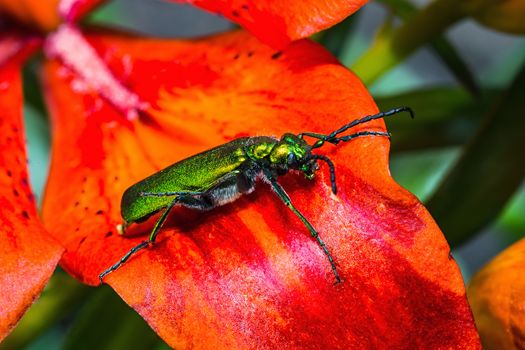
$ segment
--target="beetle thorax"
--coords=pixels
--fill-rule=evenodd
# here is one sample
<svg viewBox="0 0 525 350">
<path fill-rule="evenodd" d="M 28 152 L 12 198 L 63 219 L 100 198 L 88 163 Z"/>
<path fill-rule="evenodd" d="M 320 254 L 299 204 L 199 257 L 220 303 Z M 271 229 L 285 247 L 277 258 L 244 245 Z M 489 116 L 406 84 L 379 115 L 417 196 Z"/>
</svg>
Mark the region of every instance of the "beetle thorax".
<svg viewBox="0 0 525 350">
<path fill-rule="evenodd" d="M 311 147 L 303 140 L 292 134 L 284 134 L 276 145 L 272 149 L 268 157 L 270 164 L 286 164 L 295 169 L 295 165 L 303 163 L 306 158 L 310 155 Z"/>
</svg>

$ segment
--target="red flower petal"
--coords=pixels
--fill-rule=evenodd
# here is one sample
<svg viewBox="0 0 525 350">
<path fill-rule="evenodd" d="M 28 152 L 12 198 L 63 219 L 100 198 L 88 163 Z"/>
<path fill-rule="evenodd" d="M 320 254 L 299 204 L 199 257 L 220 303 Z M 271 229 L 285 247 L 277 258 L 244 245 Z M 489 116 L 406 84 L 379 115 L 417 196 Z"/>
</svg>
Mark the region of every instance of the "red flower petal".
<svg viewBox="0 0 525 350">
<path fill-rule="evenodd" d="M 257 190 L 233 203 L 205 213 L 177 208 L 160 234 L 156 246 L 141 252 L 105 280 L 171 345 L 177 348 L 282 348 L 286 347 L 305 348 L 479 348 L 479 341 L 466 300 L 462 279 L 444 238 L 424 207 L 390 178 L 387 164 L 389 144 L 388 139 L 367 137 L 335 147 L 327 145 L 318 152 L 330 156 L 336 165 L 339 194 L 331 195 L 326 168 L 311 182 L 294 173 L 279 179 L 297 206 L 319 231 L 335 259 L 344 282 L 336 286 L 325 256 L 299 220 L 293 216 L 264 183 L 259 183 Z M 43 210 L 45 224 L 68 247 L 62 261 L 64 268 L 87 283 L 98 284 L 97 275 L 121 258 L 132 247 L 145 237 L 119 237 L 114 226 L 120 222 L 119 199 L 126 187 L 169 164 L 239 136 L 268 135 L 305 131 L 328 132 L 355 118 L 376 112 L 376 106 L 360 82 L 320 47 L 308 41 L 297 41 L 282 53 L 275 53 L 245 33 L 240 32 L 192 42 L 143 40 L 114 36 L 92 36 L 89 40 L 121 82 L 152 106 L 147 115 L 132 123 L 58 62 L 47 63 L 46 78 L 54 125 L 53 161 Z M 382 120 L 366 124 L 360 129 L 385 130 Z M 152 222 L 130 229 L 136 234 L 148 234 Z"/>
<path fill-rule="evenodd" d="M 185 2 L 226 17 L 236 23 L 241 25 L 265 43 L 277 49 L 285 48 L 291 41 L 304 38 L 334 25 L 355 12 L 365 4 L 368 0 L 283 0 L 277 1 L 265 0 L 171 0 L 175 2 Z M 65 19 L 76 20 L 94 7 L 104 2 L 104 0 L 61 0 L 60 5 L 60 12 Z"/>
<path fill-rule="evenodd" d="M 241 25 L 266 44 L 278 49 L 284 47 L 294 40 L 304 38 L 338 23 L 356 11 L 365 4 L 368 0 L 283 0 L 279 1 L 243 0 L 173 0 L 181 2 L 187 2 L 207 10 L 224 16 Z"/>
<path fill-rule="evenodd" d="M 31 190 L 28 183 L 24 137 L 22 122 L 22 95 L 20 69 L 27 54 L 24 49 L 26 41 L 14 36 L 8 36 L 4 34 L 0 39 L 0 198 L 0 285 L 2 289 L 0 296 L 0 341 L 5 337 L 40 293 L 53 271 L 62 252 L 62 248 L 53 240 L 49 238 L 39 222 Z"/>
</svg>

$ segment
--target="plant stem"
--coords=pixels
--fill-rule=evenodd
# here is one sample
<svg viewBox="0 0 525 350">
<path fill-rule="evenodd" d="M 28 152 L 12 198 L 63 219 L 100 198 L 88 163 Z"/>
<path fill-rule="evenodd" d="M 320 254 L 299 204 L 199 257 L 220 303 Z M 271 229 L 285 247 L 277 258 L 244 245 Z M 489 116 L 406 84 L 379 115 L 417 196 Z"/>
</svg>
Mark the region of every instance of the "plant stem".
<svg viewBox="0 0 525 350">
<path fill-rule="evenodd" d="M 465 17 L 464 13 L 456 0 L 436 0 L 416 14 L 416 15 L 388 34 L 377 37 L 372 46 L 359 59 L 351 68 L 363 81 L 366 85 L 370 85 L 384 73 L 391 68 L 399 63 L 406 57 L 412 53 L 421 46 L 431 40 L 461 19 Z"/>
</svg>

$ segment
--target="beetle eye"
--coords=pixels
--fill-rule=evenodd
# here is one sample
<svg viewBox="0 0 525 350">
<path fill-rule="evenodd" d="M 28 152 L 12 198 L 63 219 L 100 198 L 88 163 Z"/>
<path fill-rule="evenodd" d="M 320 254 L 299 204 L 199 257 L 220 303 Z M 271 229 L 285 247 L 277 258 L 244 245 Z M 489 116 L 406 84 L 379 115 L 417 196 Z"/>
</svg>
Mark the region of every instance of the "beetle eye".
<svg viewBox="0 0 525 350">
<path fill-rule="evenodd" d="M 297 164 L 297 159 L 294 153 L 289 153 L 287 159 L 287 164 L 292 167 L 297 167 L 298 163 Z"/>
</svg>

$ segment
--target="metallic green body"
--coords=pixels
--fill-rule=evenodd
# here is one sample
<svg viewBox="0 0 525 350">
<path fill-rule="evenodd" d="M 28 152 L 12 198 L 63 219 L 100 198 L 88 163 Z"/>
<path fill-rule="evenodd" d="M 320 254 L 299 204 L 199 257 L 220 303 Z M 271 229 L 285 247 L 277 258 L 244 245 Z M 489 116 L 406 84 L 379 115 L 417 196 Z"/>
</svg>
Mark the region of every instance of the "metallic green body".
<svg viewBox="0 0 525 350">
<path fill-rule="evenodd" d="M 240 172 L 242 165 L 251 160 L 261 159 L 267 156 L 278 142 L 278 139 L 263 136 L 261 137 L 240 138 L 177 162 L 137 183 L 126 190 L 122 198 L 121 207 L 121 213 L 126 223 L 131 223 L 145 219 L 159 210 L 168 206 L 173 200 L 174 196 L 143 196 L 142 193 L 147 192 L 152 193 L 177 192 L 186 193 L 205 192 L 219 184 L 224 177 Z"/>
</svg>

